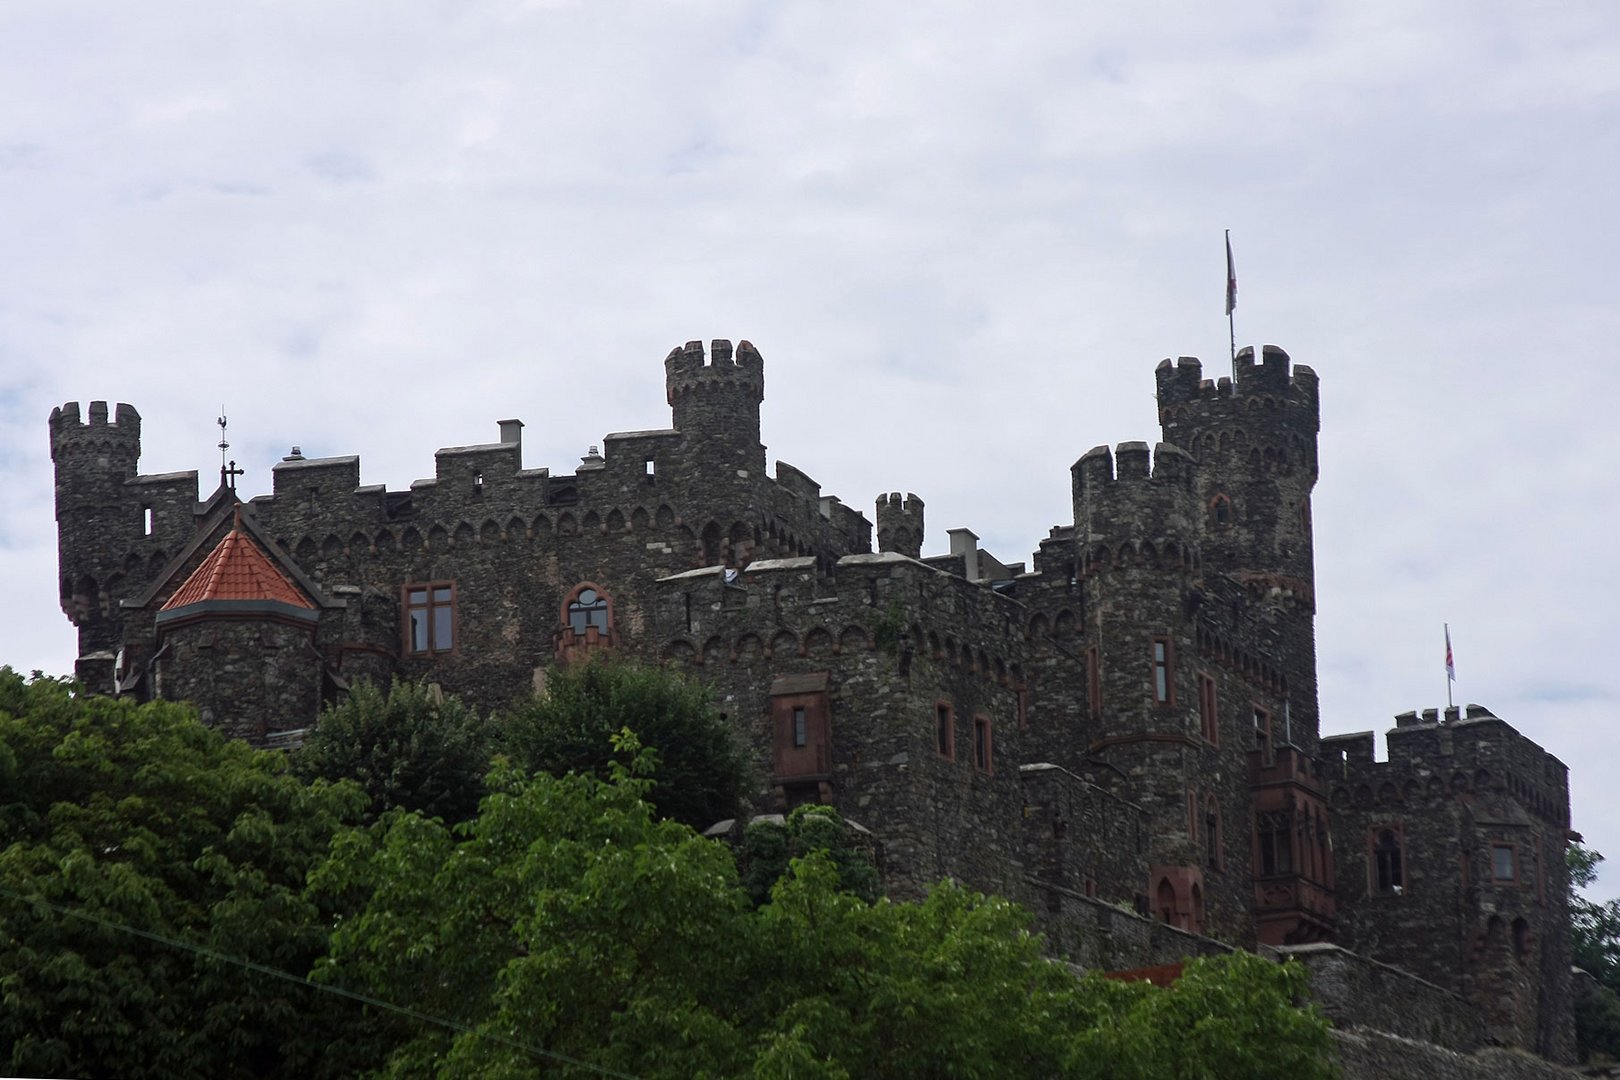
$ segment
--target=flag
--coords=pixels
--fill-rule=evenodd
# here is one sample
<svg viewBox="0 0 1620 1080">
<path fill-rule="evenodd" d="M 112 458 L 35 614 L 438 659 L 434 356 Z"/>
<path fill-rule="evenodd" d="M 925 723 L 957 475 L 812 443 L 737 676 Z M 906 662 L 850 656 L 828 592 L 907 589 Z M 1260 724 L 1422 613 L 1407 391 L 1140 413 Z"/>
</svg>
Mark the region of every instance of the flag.
<svg viewBox="0 0 1620 1080">
<path fill-rule="evenodd" d="M 1226 237 L 1227 282 L 1226 289 L 1226 315 L 1231 316 L 1237 305 L 1237 281 L 1233 256 L 1230 243 L 1229 230 L 1227 230 Z"/>
<path fill-rule="evenodd" d="M 1448 681 L 1455 682 L 1456 678 L 1453 653 L 1449 635 L 1449 624 L 1445 625 L 1445 664 Z"/>
</svg>

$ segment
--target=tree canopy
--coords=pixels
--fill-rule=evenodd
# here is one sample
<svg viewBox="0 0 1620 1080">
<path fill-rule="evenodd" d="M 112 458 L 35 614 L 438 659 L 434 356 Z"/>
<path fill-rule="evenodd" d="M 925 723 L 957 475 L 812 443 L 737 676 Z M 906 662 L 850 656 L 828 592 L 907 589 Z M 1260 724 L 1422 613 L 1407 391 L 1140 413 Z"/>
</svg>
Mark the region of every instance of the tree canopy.
<svg viewBox="0 0 1620 1080">
<path fill-rule="evenodd" d="M 183 706 L 82 696 L 70 682 L 36 678 L 28 683 L 9 669 L 0 669 L 0 1049 L 0 1067 L 14 1075 L 199 1077 L 309 1072 L 321 1049 L 322 1016 L 310 990 L 274 980 L 245 977 L 242 969 L 120 927 L 294 972 L 304 972 L 327 947 L 322 915 L 304 896 L 305 873 L 325 853 L 334 830 L 357 815 L 365 799 L 354 785 L 306 785 L 288 774 L 281 754 L 259 752 L 209 731 Z"/>
<path fill-rule="evenodd" d="M 369 815 L 374 818 L 397 806 L 455 823 L 473 816 L 483 792 L 483 778 L 490 765 L 491 742 L 487 722 L 455 696 L 444 696 L 427 685 L 395 681 L 386 692 L 370 682 L 358 682 L 339 705 L 325 709 L 292 760 L 294 772 L 306 779 L 356 780 L 370 796 Z"/>
<path fill-rule="evenodd" d="M 1577 996 L 1575 1013 L 1578 1054 L 1582 1060 L 1620 1060 L 1620 899 L 1599 903 L 1587 899 L 1578 891 L 1593 884 L 1604 856 L 1578 843 L 1572 843 L 1566 850 L 1570 874 L 1570 905 L 1573 963 L 1594 977 L 1599 985 L 1595 993 Z"/>
<path fill-rule="evenodd" d="M 1327 1024 L 1318 1014 L 1293 1007 L 1304 973 L 1246 955 L 1194 963 L 1172 991 L 1079 976 L 1043 955 L 1026 913 L 1007 902 L 942 883 L 921 903 L 869 902 L 845 888 L 831 854 L 813 849 L 794 860 L 756 908 L 727 849 L 656 813 L 642 797 L 651 784 L 621 769 L 612 776 L 498 774 L 477 818 L 458 834 L 418 815 L 392 814 L 368 830 L 345 833 L 310 883 L 329 906 L 342 896 L 354 912 L 336 930 L 319 978 L 369 994 L 406 994 L 409 1007 L 448 1017 L 464 1029 L 460 1034 L 379 1020 L 397 1041 L 378 1047 L 388 1074 L 458 1076 L 598 1075 L 817 1078 L 870 1077 L 1318 1077 L 1330 1075 Z"/>
<path fill-rule="evenodd" d="M 500 720 L 500 748 L 521 768 L 560 776 L 571 771 L 607 778 L 613 763 L 612 738 L 624 727 L 634 732 L 642 745 L 656 752 L 657 761 L 645 796 L 659 814 L 702 830 L 715 823 L 741 815 L 750 784 L 749 764 L 732 725 L 717 712 L 709 689 L 670 670 L 597 657 L 589 662 L 551 671 L 544 690 L 516 706 Z"/>
</svg>

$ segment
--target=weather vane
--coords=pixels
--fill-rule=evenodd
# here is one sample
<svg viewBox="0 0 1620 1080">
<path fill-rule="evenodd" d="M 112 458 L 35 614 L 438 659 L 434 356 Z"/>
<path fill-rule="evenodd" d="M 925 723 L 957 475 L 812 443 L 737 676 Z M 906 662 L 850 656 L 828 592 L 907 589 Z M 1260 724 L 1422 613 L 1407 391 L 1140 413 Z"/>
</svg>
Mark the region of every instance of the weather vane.
<svg viewBox="0 0 1620 1080">
<path fill-rule="evenodd" d="M 221 486 L 228 486 L 234 494 L 236 477 L 244 474 L 245 470 L 237 468 L 235 460 L 230 460 L 227 467 L 226 455 L 230 445 L 226 436 L 227 421 L 223 403 L 216 422 L 220 429 L 220 441 L 218 445 L 221 455 Z"/>
</svg>

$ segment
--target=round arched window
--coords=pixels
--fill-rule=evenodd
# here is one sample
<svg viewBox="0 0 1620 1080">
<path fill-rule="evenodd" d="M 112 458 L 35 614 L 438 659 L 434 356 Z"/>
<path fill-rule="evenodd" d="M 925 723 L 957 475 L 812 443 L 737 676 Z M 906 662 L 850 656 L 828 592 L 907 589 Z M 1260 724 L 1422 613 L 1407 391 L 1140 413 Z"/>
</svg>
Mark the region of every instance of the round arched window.
<svg viewBox="0 0 1620 1080">
<path fill-rule="evenodd" d="M 589 627 L 594 626 L 603 636 L 609 632 L 608 600 L 595 589 L 587 587 L 580 590 L 568 606 L 568 617 L 570 629 L 577 635 L 583 636 Z"/>
</svg>

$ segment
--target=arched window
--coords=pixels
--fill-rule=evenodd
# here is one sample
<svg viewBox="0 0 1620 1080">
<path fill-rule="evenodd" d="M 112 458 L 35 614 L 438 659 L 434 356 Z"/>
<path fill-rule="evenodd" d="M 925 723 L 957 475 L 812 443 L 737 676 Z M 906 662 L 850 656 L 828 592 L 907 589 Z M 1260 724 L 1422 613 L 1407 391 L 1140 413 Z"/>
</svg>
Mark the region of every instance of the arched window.
<svg viewBox="0 0 1620 1080">
<path fill-rule="evenodd" d="M 572 660 L 586 650 L 617 645 L 613 600 L 594 582 L 584 582 L 575 587 L 564 600 L 560 614 L 561 625 L 555 636 L 555 650 L 557 659 L 561 662 Z"/>
<path fill-rule="evenodd" d="M 595 627 L 599 633 L 605 636 L 609 629 L 609 612 L 607 599 L 596 589 L 588 586 L 580 588 L 567 606 L 568 624 L 573 633 L 581 637 L 585 636 L 588 628 Z"/>
<path fill-rule="evenodd" d="M 1224 494 L 1217 494 L 1211 500 L 1209 506 L 1210 520 L 1213 525 L 1219 528 L 1224 528 L 1230 525 L 1232 521 L 1232 512 L 1230 498 Z"/>
</svg>

